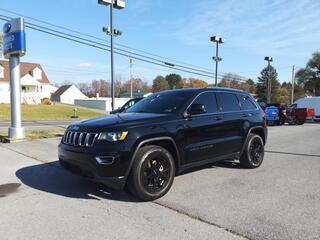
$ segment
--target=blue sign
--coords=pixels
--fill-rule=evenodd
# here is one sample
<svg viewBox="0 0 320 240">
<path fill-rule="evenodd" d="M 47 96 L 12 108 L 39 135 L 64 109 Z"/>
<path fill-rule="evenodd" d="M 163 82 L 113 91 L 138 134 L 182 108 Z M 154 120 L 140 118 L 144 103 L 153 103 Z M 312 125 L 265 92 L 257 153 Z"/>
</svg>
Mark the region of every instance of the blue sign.
<svg viewBox="0 0 320 240">
<path fill-rule="evenodd" d="M 6 35 L 7 32 L 8 34 L 11 29 L 11 24 L 10 23 L 6 23 L 4 26 L 3 30 Z"/>
<path fill-rule="evenodd" d="M 26 49 L 26 42 L 25 33 L 23 32 L 13 32 L 15 33 L 11 33 L 4 36 L 3 42 L 3 52 L 5 56 L 16 54 L 17 54 L 21 56 L 25 55 Z"/>
<path fill-rule="evenodd" d="M 24 25 L 23 20 L 22 18 L 12 19 L 11 21 L 6 23 L 3 28 L 4 35 L 3 40 L 3 53 L 6 58 L 8 58 L 12 55 L 15 55 L 22 56 L 26 54 L 26 38 L 24 30 Z"/>
</svg>

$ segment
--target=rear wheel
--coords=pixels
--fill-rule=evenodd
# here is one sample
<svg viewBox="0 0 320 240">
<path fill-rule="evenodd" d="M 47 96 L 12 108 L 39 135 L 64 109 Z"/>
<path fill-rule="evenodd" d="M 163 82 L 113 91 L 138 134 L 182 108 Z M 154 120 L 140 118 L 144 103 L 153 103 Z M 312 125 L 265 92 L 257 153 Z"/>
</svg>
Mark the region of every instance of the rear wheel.
<svg viewBox="0 0 320 240">
<path fill-rule="evenodd" d="M 249 134 L 249 136 L 244 150 L 240 158 L 240 163 L 243 167 L 250 168 L 255 168 L 259 167 L 262 163 L 264 158 L 264 144 L 262 139 L 259 135 L 255 134 Z"/>
<path fill-rule="evenodd" d="M 298 120 L 297 123 L 298 125 L 302 125 L 306 122 L 303 120 Z"/>
<path fill-rule="evenodd" d="M 146 146 L 139 149 L 134 160 L 128 185 L 130 192 L 134 194 L 138 198 L 145 201 L 149 201 L 154 200 L 163 196 L 168 192 L 172 185 L 175 174 L 175 167 L 174 160 L 170 152 L 160 146 L 150 145 L 151 146 Z"/>
</svg>

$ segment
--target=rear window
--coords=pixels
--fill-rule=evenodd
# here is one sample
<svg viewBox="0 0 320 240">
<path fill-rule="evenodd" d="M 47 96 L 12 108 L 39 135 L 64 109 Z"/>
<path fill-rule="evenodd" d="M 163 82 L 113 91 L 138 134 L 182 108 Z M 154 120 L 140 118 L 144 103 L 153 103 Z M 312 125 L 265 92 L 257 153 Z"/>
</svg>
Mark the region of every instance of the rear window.
<svg viewBox="0 0 320 240">
<path fill-rule="evenodd" d="M 241 96 L 239 96 L 242 109 L 243 110 L 252 110 L 256 109 L 256 105 L 254 104 L 249 96 L 239 95 Z"/>
<path fill-rule="evenodd" d="M 236 95 L 231 93 L 219 93 L 219 97 L 221 106 L 221 111 L 223 112 L 240 111 L 240 105 L 238 99 Z"/>
</svg>

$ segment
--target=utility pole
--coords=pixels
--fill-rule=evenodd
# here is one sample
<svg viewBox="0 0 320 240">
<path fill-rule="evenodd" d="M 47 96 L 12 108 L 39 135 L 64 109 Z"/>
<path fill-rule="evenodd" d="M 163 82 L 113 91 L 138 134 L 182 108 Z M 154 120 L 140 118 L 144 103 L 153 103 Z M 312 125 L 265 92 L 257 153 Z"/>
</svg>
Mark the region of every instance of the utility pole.
<svg viewBox="0 0 320 240">
<path fill-rule="evenodd" d="M 215 87 L 219 86 L 218 85 L 218 62 L 222 61 L 222 58 L 219 57 L 219 44 L 223 44 L 224 43 L 224 39 L 220 37 L 216 36 L 214 36 L 210 38 L 211 43 L 212 42 L 215 42 L 216 44 L 216 53 L 215 57 L 213 57 L 214 62 L 215 60 Z"/>
<path fill-rule="evenodd" d="M 294 99 L 294 95 L 295 81 L 295 67 L 293 64 L 292 73 L 292 84 L 291 99 L 291 104 L 293 104 Z"/>
<path fill-rule="evenodd" d="M 132 84 L 133 76 L 132 72 L 133 70 L 133 60 L 134 59 L 130 58 L 130 97 L 132 100 L 133 96 L 133 82 Z"/>
</svg>

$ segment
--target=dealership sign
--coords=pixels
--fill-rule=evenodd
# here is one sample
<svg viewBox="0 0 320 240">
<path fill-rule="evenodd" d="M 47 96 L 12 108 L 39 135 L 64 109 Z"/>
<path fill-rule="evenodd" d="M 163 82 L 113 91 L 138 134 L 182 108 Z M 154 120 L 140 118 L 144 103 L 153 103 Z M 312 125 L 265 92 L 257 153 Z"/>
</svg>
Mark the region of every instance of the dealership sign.
<svg viewBox="0 0 320 240">
<path fill-rule="evenodd" d="M 10 58 L 10 56 L 14 55 L 18 56 L 22 56 L 26 54 L 26 38 L 24 30 L 24 22 L 22 18 L 15 18 L 17 19 L 13 19 L 5 24 L 3 28 L 3 34 L 4 32 L 3 41 L 3 53 L 6 58 Z"/>
</svg>

